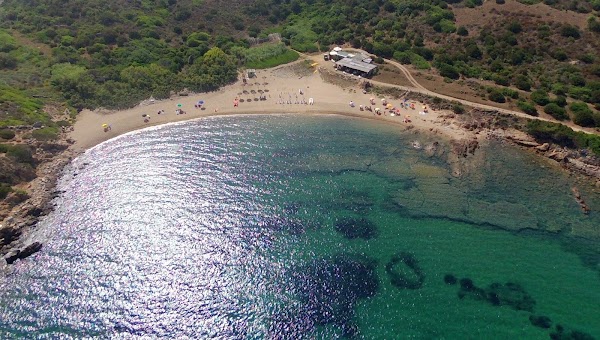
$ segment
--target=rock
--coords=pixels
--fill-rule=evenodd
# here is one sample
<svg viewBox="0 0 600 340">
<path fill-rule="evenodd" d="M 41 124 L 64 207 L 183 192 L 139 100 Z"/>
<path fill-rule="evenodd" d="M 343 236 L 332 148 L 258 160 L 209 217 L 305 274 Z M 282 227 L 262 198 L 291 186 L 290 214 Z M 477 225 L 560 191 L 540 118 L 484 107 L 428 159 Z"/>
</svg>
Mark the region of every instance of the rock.
<svg viewBox="0 0 600 340">
<path fill-rule="evenodd" d="M 561 162 L 565 161 L 567 158 L 566 152 L 565 152 L 561 150 L 552 150 L 547 156 L 548 158 Z"/>
<path fill-rule="evenodd" d="M 7 264 L 10 264 L 14 263 L 18 258 L 19 260 L 20 251 L 19 249 L 15 249 L 6 254 L 4 258 Z"/>
<path fill-rule="evenodd" d="M 42 244 L 41 243 L 36 241 L 32 243 L 27 246 L 18 254 L 18 258 L 23 259 L 30 256 L 35 253 L 41 250 L 42 246 Z"/>
<path fill-rule="evenodd" d="M 549 143 L 543 143 L 543 144 L 536 147 L 536 150 L 544 152 L 548 151 L 550 148 L 550 147 Z"/>
</svg>

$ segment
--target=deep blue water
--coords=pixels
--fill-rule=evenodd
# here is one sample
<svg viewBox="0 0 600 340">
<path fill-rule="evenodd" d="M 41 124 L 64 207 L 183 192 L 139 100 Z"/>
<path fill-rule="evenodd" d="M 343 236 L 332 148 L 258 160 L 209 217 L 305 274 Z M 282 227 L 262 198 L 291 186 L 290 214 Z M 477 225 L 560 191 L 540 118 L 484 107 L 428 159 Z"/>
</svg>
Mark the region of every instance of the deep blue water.
<svg viewBox="0 0 600 340">
<path fill-rule="evenodd" d="M 448 148 L 443 142 L 435 155 L 410 146 L 415 139 L 428 146 L 434 139 L 379 123 L 332 116 L 299 117 L 289 116 L 217 117 L 139 131 L 99 145 L 75 160 L 59 183 L 64 193 L 56 202 L 58 208 L 40 224 L 32 238 L 45 243 L 41 252 L 8 268 L 0 283 L 0 338 L 54 338 L 58 337 L 280 339 L 355 337 L 369 339 L 432 338 L 549 338 L 552 333 L 564 336 L 586 334 L 600 339 L 599 213 L 600 195 L 543 159 L 493 142 L 479 150 L 467 175 L 455 179 L 447 162 Z M 583 215 L 569 190 L 577 184 L 593 210 L 589 216 Z"/>
</svg>

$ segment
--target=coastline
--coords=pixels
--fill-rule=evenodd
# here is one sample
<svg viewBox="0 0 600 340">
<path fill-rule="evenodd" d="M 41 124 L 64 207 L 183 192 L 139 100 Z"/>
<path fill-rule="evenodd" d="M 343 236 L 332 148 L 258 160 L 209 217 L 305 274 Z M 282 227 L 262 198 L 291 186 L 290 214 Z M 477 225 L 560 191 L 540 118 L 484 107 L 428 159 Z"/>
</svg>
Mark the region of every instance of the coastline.
<svg viewBox="0 0 600 340">
<path fill-rule="evenodd" d="M 94 111 L 84 110 L 79 114 L 73 130 L 68 136 L 75 142 L 71 148 L 81 151 L 124 133 L 156 125 L 218 115 L 247 114 L 334 114 L 360 118 L 375 119 L 398 124 L 410 129 L 414 128 L 424 131 L 434 131 L 451 139 L 476 138 L 477 134 L 465 132 L 459 125 L 449 123 L 444 125 L 442 121 L 451 111 L 427 109 L 427 113 L 421 114 L 424 104 L 414 100 L 415 109 L 400 109 L 400 115 L 390 116 L 387 110 L 380 115 L 359 108 L 359 105 L 384 108 L 380 101 L 383 97 L 361 92 L 357 83 L 336 85 L 323 80 L 320 73 L 300 62 L 265 70 L 258 70 L 255 78 L 251 78 L 249 84 L 245 85 L 241 80 L 213 92 L 172 96 L 168 99 L 144 102 L 133 108 L 118 111 L 98 110 Z M 388 102 L 398 108 L 402 101 L 386 98 Z M 205 102 L 201 110 L 193 106 L 200 100 Z M 102 124 L 108 124 L 112 130 L 103 131 Z M 402 123 L 405 116 L 409 115 L 410 123 Z M 150 115 L 149 122 L 144 121 L 143 114 Z M 371 96 L 376 100 L 375 106 L 369 103 Z M 175 114 L 178 107 L 186 114 Z M 314 105 L 307 104 L 311 97 L 314 101 Z M 236 108 L 233 103 L 237 97 L 239 101 Z M 258 100 L 261 93 L 267 100 Z M 355 108 L 348 105 L 351 101 L 355 102 Z M 280 100 L 287 102 L 281 105 Z M 162 114 L 157 113 L 164 110 Z"/>
<path fill-rule="evenodd" d="M 400 111 L 392 117 L 389 110 L 383 110 L 382 96 L 362 92 L 359 81 L 340 74 L 333 74 L 324 68 L 309 67 L 303 60 L 294 63 L 259 71 L 246 85 L 242 80 L 210 93 L 175 95 L 168 99 L 143 102 L 133 108 L 115 111 L 99 110 L 94 111 L 84 110 L 78 116 L 72 130 L 64 136 L 60 143 L 71 145 L 65 150 L 60 152 L 50 161 L 44 163 L 38 170 L 38 177 L 26 186 L 31 198 L 16 206 L 0 226 L 0 236 L 5 240 L 0 246 L 0 255 L 9 263 L 32 254 L 42 246 L 39 242 L 28 243 L 29 230 L 35 226 L 40 218 L 53 210 L 52 200 L 59 195 L 55 187 L 64 167 L 80 154 L 94 146 L 123 134 L 148 127 L 209 117 L 229 115 L 274 114 L 310 115 L 332 114 L 355 118 L 375 120 L 397 126 L 400 132 L 413 130 L 436 136 L 449 142 L 450 148 L 448 160 L 453 176 L 460 177 L 469 167 L 470 156 L 474 155 L 480 143 L 493 138 L 531 149 L 564 165 L 569 163 L 569 158 L 552 148 L 535 143 L 530 136 L 510 130 L 498 129 L 488 122 L 483 124 L 477 116 L 477 126 L 464 115 L 458 116 L 448 110 L 436 109 L 417 94 L 416 100 L 410 100 L 412 93 L 405 93 L 404 98 L 384 98 Z M 372 106 L 372 111 L 360 110 L 359 105 Z M 411 107 L 399 107 L 405 98 Z M 202 109 L 194 106 L 200 100 L 204 101 Z M 381 115 L 374 114 L 376 106 L 382 109 Z M 186 114 L 175 114 L 177 109 L 184 110 Z M 371 97 L 375 99 L 375 106 L 370 103 Z M 314 105 L 307 104 L 312 97 Z M 496 119 L 492 114 L 487 120 Z"/>
</svg>

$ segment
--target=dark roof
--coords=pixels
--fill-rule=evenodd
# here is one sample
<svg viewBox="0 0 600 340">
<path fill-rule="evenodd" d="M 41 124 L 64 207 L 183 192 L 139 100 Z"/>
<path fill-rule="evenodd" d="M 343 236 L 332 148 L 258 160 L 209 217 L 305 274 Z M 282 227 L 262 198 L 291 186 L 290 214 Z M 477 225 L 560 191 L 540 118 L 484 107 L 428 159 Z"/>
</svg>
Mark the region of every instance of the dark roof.
<svg viewBox="0 0 600 340">
<path fill-rule="evenodd" d="M 368 73 L 377 68 L 377 66 L 372 64 L 367 63 L 349 58 L 345 58 L 336 62 L 337 65 L 339 65 L 356 70 L 363 72 Z"/>
</svg>

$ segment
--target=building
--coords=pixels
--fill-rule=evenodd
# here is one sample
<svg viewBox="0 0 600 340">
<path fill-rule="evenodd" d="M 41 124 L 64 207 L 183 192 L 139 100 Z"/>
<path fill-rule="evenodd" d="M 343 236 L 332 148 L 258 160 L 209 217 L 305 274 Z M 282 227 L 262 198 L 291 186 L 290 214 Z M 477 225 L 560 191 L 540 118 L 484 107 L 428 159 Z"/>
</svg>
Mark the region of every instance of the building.
<svg viewBox="0 0 600 340">
<path fill-rule="evenodd" d="M 377 66 L 372 63 L 372 59 L 370 56 L 359 53 L 354 53 L 343 51 L 340 47 L 336 47 L 326 55 L 325 60 L 333 60 L 337 69 L 350 73 L 364 77 L 369 77 L 374 75 L 377 71 Z"/>
<path fill-rule="evenodd" d="M 365 62 L 359 59 L 351 58 L 343 58 L 335 62 L 335 64 L 337 69 L 365 77 L 369 77 L 374 75 L 377 70 L 377 66 L 373 64 Z"/>
</svg>

